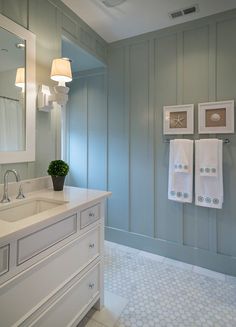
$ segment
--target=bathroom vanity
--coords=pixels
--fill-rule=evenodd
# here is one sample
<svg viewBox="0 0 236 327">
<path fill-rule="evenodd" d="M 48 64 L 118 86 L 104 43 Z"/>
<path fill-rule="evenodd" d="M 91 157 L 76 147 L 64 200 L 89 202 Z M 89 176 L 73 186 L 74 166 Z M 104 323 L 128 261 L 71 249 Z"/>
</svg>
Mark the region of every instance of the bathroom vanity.
<svg viewBox="0 0 236 327">
<path fill-rule="evenodd" d="M 0 326 L 37 326 L 44 327 L 55 326 L 59 327 L 76 326 L 93 305 L 100 309 L 103 305 L 103 254 L 104 232 L 105 200 L 111 193 L 107 192 L 75 188 L 66 186 L 62 192 L 55 192 L 51 189 L 45 189 L 28 193 L 26 199 L 13 200 L 8 204 L 0 204 Z"/>
</svg>

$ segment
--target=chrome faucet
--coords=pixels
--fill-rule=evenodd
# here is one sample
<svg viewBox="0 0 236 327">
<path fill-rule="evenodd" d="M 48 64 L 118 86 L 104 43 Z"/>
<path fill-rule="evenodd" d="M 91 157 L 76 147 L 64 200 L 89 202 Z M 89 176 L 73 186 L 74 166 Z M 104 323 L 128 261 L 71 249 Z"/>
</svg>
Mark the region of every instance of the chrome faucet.
<svg viewBox="0 0 236 327">
<path fill-rule="evenodd" d="M 4 175 L 4 191 L 2 199 L 0 202 L 2 203 L 6 203 L 10 202 L 10 199 L 8 195 L 8 177 L 9 173 L 13 173 L 15 177 L 17 182 L 20 182 L 20 176 L 18 172 L 14 169 L 10 170 L 7 170 Z M 25 197 L 23 193 L 22 185 L 20 185 L 17 197 L 15 198 L 20 199 L 26 198 Z"/>
</svg>

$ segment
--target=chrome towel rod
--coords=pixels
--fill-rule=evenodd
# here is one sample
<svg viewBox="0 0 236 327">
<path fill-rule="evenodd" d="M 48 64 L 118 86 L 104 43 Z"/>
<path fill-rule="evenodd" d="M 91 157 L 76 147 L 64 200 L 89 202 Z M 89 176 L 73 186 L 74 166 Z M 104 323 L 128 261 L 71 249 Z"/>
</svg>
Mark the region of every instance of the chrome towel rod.
<svg viewBox="0 0 236 327">
<path fill-rule="evenodd" d="M 226 138 L 224 139 L 219 139 L 222 140 L 224 144 L 229 144 L 230 143 L 230 139 Z M 172 139 L 164 139 L 164 143 L 170 143 L 170 140 Z"/>
</svg>

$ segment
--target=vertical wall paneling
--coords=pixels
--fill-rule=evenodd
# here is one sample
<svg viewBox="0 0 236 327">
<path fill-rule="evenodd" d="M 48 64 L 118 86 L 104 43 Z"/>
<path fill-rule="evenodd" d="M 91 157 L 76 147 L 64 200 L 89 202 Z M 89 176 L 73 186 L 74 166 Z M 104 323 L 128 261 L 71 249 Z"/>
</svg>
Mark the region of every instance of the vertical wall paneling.
<svg viewBox="0 0 236 327">
<path fill-rule="evenodd" d="M 188 204 L 183 205 L 167 199 L 168 173 L 169 145 L 163 142 L 164 138 L 162 129 L 163 105 L 195 103 L 195 135 L 180 135 L 176 137 L 199 138 L 197 130 L 197 105 L 201 102 L 235 99 L 236 71 L 236 10 L 144 35 L 116 42 L 109 47 L 108 133 L 108 161 L 109 165 L 108 176 L 108 189 L 113 192 L 113 196 L 109 201 L 106 234 L 107 239 L 164 255 L 208 268 L 236 275 L 236 221 L 235 216 L 236 204 L 234 200 L 236 176 L 236 135 L 228 135 L 231 141 L 230 145 L 224 145 L 224 184 L 225 200 L 222 210 L 210 209 Z M 201 135 L 201 137 L 227 137 L 224 135 Z M 117 168 L 116 161 L 120 159 L 120 164 Z M 154 126 L 149 122 L 153 119 Z M 146 192 L 151 197 L 145 196 Z M 154 97 L 154 107 L 152 103 Z M 155 218 L 153 222 L 152 214 Z"/>
<path fill-rule="evenodd" d="M 206 101 L 208 101 L 209 93 L 209 51 L 209 30 L 208 26 L 201 27 L 185 31 L 183 35 L 183 59 L 184 63 L 183 72 L 184 77 L 183 88 L 183 98 L 185 103 L 196 103 Z"/>
<path fill-rule="evenodd" d="M 149 142 L 149 152 L 151 155 L 152 163 L 151 167 L 150 176 L 152 180 L 150 185 L 151 189 L 151 201 L 150 206 L 151 204 L 152 222 L 152 237 L 156 237 L 156 218 L 155 220 L 156 215 L 155 208 L 156 210 L 155 203 L 156 196 L 155 181 L 155 125 L 155 39 L 150 39 L 149 42 L 149 84 L 148 102 L 149 106 L 148 114 L 149 126 L 149 135 L 148 137 L 151 142 Z"/>
<path fill-rule="evenodd" d="M 70 92 L 69 102 L 67 108 L 67 118 L 69 122 L 69 159 L 70 165 L 69 184 L 80 187 L 86 188 L 88 184 L 87 167 L 87 146 L 88 142 L 87 131 L 87 81 L 84 77 L 80 79 L 76 79 L 71 83 Z"/>
<path fill-rule="evenodd" d="M 164 139 L 162 127 L 163 115 L 163 105 L 172 105 L 177 103 L 177 55 L 177 34 L 172 34 L 165 37 L 157 38 L 155 44 L 155 52 L 156 56 L 155 61 L 156 65 L 155 72 L 155 98 L 155 147 L 156 151 L 155 156 L 155 184 L 156 194 L 155 198 L 156 226 L 156 234 L 158 239 L 168 240 L 172 242 L 181 242 L 182 229 L 181 225 L 182 215 L 182 204 L 167 200 L 168 157 L 169 159 L 169 145 L 163 142 Z"/>
<path fill-rule="evenodd" d="M 184 84 L 184 55 L 183 57 L 184 49 L 184 35 L 182 31 L 181 31 L 176 34 L 176 46 L 177 66 L 177 78 L 176 82 L 177 94 L 177 104 L 181 104 L 184 103 L 183 100 L 184 91 L 183 93 Z M 179 209 L 181 212 L 179 216 L 178 222 L 179 226 L 179 243 L 184 244 L 184 215 L 185 205 L 184 205 L 179 204 Z M 178 137 L 182 137 L 183 139 L 183 135 L 178 135 Z"/>
<path fill-rule="evenodd" d="M 59 25 L 58 11 L 56 7 L 46 0 L 40 1 L 41 2 L 35 0 L 29 2 L 29 24 L 30 30 L 36 34 L 36 47 L 37 51 L 36 58 L 36 78 L 37 84 L 54 85 L 50 78 L 51 63 L 53 58 L 60 57 L 61 49 L 61 29 Z M 36 129 L 36 172 L 37 176 L 46 175 L 49 162 L 57 157 L 56 148 L 56 142 L 58 142 L 57 138 L 56 125 L 57 115 L 60 115 L 60 111 L 54 108 L 52 113 L 37 112 Z"/>
<path fill-rule="evenodd" d="M 183 37 L 183 74 L 184 78 L 183 87 L 183 99 L 184 103 L 195 103 L 208 101 L 209 69 L 209 33 L 208 26 L 201 27 L 184 31 Z M 184 244 L 201 248 L 208 249 L 209 243 L 208 245 L 209 222 L 208 210 L 202 210 L 202 208 L 196 208 L 190 205 L 186 205 L 184 212 Z"/>
<path fill-rule="evenodd" d="M 69 184 L 72 185 L 86 188 L 87 187 L 95 189 L 107 189 L 107 100 L 106 79 L 105 72 L 99 74 L 89 71 L 71 82 L 69 102 L 67 108 L 67 118 L 69 122 L 69 159 L 70 167 Z"/>
<path fill-rule="evenodd" d="M 128 135 L 129 117 L 129 112 L 125 109 L 127 108 L 126 99 L 125 75 L 126 71 L 125 67 L 126 59 L 126 51 L 125 47 L 121 47 L 115 50 L 110 49 L 111 53 L 109 57 L 109 65 L 110 66 L 108 83 L 109 87 L 108 108 L 109 106 L 108 117 L 108 189 L 113 189 L 113 195 L 108 201 L 108 224 L 117 228 L 125 230 L 129 230 L 129 185 L 128 181 L 129 167 L 129 139 Z"/>
<path fill-rule="evenodd" d="M 153 208 L 153 151 L 152 144 L 153 140 L 152 133 L 152 124 L 150 124 L 150 114 L 149 101 L 149 41 L 135 44 L 130 47 L 130 205 L 131 231 L 137 233 L 150 236 L 153 236 L 153 219 L 154 215 Z"/>
<path fill-rule="evenodd" d="M 208 86 L 209 92 L 208 96 L 208 100 L 213 102 L 216 101 L 216 84 L 217 86 L 216 79 L 216 52 L 217 40 L 217 36 L 216 23 L 214 22 L 209 24 L 209 75 L 208 82 L 209 82 Z"/>
<path fill-rule="evenodd" d="M 106 175 L 107 168 L 106 163 L 107 149 L 106 145 L 107 135 L 107 116 L 106 97 L 105 90 L 106 92 L 105 78 L 104 74 L 102 75 L 97 75 L 88 78 L 88 187 L 91 188 L 102 189 L 106 189 Z"/>
<path fill-rule="evenodd" d="M 183 103 L 184 93 L 184 33 L 181 31 L 176 34 L 176 46 L 177 66 L 177 78 L 176 82 L 177 94 L 177 104 L 181 104 Z"/>
<path fill-rule="evenodd" d="M 227 273 L 236 274 L 236 218 L 235 186 L 236 176 L 236 135 L 230 135 L 231 144 L 224 147 L 224 184 L 225 198 L 223 210 L 206 209 L 192 205 L 181 205 L 167 199 L 167 189 L 169 146 L 163 142 L 162 123 L 162 111 L 163 105 L 186 103 L 195 103 L 195 118 L 197 118 L 197 103 L 207 101 L 235 99 L 236 71 L 236 10 L 232 11 L 118 42 L 109 46 L 109 67 L 108 112 L 106 98 L 106 77 L 85 76 L 71 83 L 71 100 L 69 104 L 69 125 L 71 130 L 69 144 L 72 167 L 71 182 L 77 186 L 97 188 L 107 188 L 114 193 L 108 204 L 107 238 L 116 241 Z M 0 9 L 2 13 L 35 33 L 37 41 L 37 63 L 36 74 L 37 84 L 49 84 L 51 60 L 61 54 L 61 39 L 62 29 L 72 36 L 77 43 L 106 63 L 107 44 L 66 6 L 58 0 L 0 0 Z M 23 163 L 0 166 L 0 175 L 8 168 L 17 168 L 23 178 L 45 175 L 48 163 L 58 155 L 58 133 L 60 113 L 51 114 L 37 112 L 37 152 L 36 163 Z"/>
<path fill-rule="evenodd" d="M 217 37 L 216 28 L 216 23 L 214 22 L 210 24 L 209 25 L 209 96 L 208 94 L 209 101 L 216 101 L 216 50 L 217 40 L 216 35 Z M 214 210 L 209 210 L 209 250 L 215 253 L 217 253 L 217 241 L 218 237 L 217 228 L 217 211 L 216 209 Z"/>
<path fill-rule="evenodd" d="M 235 167 L 236 163 L 236 136 L 234 135 L 230 136 L 231 141 L 230 146 L 224 146 L 224 210 L 217 210 L 217 222 L 218 244 L 218 252 L 223 254 L 236 256 L 236 241 L 235 237 L 236 233 L 236 217 L 235 212 L 236 212 L 235 189 L 236 171 Z M 236 16 L 235 18 L 221 21 L 217 23 L 217 49 L 216 53 L 217 69 L 216 73 L 217 77 L 217 100 L 224 99 L 235 99 L 236 71 L 236 41 L 234 32 L 236 29 Z"/>
<path fill-rule="evenodd" d="M 128 144 L 127 142 L 128 148 L 127 159 L 128 167 L 127 175 L 128 195 L 128 212 L 127 210 L 128 218 L 128 231 L 131 232 L 131 187 L 130 178 L 131 164 L 130 155 L 131 157 L 130 150 L 130 131 L 131 119 L 130 102 L 131 98 L 130 93 L 130 79 L 131 81 L 130 74 L 130 45 L 126 45 L 128 46 L 125 46 L 125 54 L 124 71 L 125 73 L 124 78 L 125 76 L 124 83 L 124 109 L 126 113 L 127 121 L 127 128 L 128 134 L 127 132 L 128 140 L 127 138 Z"/>
</svg>

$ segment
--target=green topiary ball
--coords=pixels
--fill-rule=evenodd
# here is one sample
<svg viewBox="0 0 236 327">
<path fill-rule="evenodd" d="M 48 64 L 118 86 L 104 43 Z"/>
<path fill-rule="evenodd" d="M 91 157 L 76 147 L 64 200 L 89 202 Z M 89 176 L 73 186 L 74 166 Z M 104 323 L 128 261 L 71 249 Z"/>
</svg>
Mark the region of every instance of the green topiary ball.
<svg viewBox="0 0 236 327">
<path fill-rule="evenodd" d="M 47 171 L 49 175 L 54 176 L 66 176 L 68 174 L 69 170 L 69 165 L 65 162 L 62 160 L 53 160 L 55 161 L 51 161 L 50 163 Z"/>
</svg>

